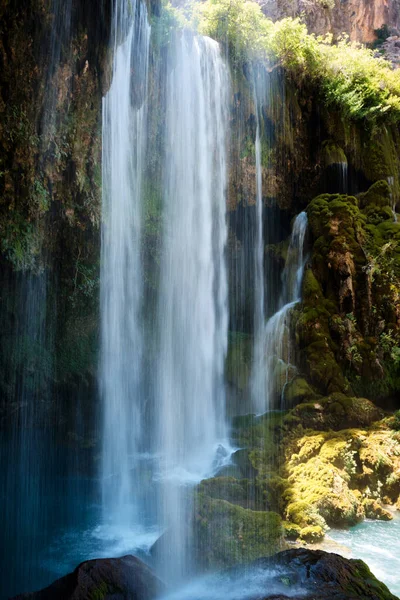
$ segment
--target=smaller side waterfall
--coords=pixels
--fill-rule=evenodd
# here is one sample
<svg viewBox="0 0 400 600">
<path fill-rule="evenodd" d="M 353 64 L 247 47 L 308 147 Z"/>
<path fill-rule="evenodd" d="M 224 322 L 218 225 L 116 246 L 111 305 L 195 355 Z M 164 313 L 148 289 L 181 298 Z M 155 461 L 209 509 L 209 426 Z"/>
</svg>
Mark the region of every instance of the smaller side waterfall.
<svg viewBox="0 0 400 600">
<path fill-rule="evenodd" d="M 285 265 L 282 275 L 282 290 L 279 303 L 280 309 L 269 319 L 265 331 L 265 354 L 267 361 L 266 375 L 267 409 L 274 408 L 276 398 L 279 394 L 283 398 L 284 389 L 289 380 L 290 374 L 295 368 L 292 364 L 290 332 L 290 325 L 291 309 L 301 300 L 301 288 L 305 263 L 304 246 L 308 222 L 306 213 L 302 212 L 295 219 L 291 236 Z"/>
<path fill-rule="evenodd" d="M 289 380 L 291 372 L 294 368 L 291 362 L 290 324 L 291 310 L 301 299 L 301 288 L 305 262 L 304 249 L 305 237 L 307 229 L 307 214 L 302 211 L 295 219 L 291 236 L 285 265 L 282 275 L 282 289 L 279 302 L 279 309 L 268 321 L 263 330 L 262 350 L 260 359 L 263 363 L 261 373 L 263 380 L 262 385 L 265 390 L 265 395 L 258 398 L 258 404 L 254 406 L 260 413 L 275 408 L 276 398 L 280 396 Z"/>
<path fill-rule="evenodd" d="M 390 189 L 390 194 L 392 205 L 392 210 L 394 222 L 398 222 L 398 217 L 396 211 L 396 207 L 398 200 L 395 193 L 394 194 L 395 184 L 395 179 L 393 176 L 389 176 L 387 179 Z"/>
</svg>

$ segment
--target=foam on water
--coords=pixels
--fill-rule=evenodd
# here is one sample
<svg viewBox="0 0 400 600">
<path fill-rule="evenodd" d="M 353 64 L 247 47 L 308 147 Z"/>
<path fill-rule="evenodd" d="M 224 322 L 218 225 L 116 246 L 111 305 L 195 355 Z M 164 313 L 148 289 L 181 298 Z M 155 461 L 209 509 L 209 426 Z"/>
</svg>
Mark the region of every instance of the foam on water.
<svg viewBox="0 0 400 600">
<path fill-rule="evenodd" d="M 205 577 L 194 579 L 185 586 L 164 596 L 161 600 L 207 600 L 258 600 L 268 594 L 284 595 L 289 598 L 293 596 L 300 597 L 304 592 L 302 588 L 294 586 L 289 589 L 285 582 L 285 571 L 250 568 L 235 575 L 231 573 L 213 574 Z"/>
</svg>

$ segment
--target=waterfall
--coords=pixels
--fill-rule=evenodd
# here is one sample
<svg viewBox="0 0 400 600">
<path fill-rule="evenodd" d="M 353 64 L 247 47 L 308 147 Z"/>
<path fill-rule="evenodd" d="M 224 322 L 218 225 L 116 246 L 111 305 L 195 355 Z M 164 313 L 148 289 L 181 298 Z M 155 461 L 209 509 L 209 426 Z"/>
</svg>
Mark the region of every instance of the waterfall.
<svg viewBox="0 0 400 600">
<path fill-rule="evenodd" d="M 390 189 L 390 195 L 392 206 L 393 219 L 395 223 L 396 221 L 397 223 L 398 219 L 396 211 L 396 207 L 398 198 L 397 198 L 395 192 L 394 194 L 395 184 L 395 180 L 393 176 L 389 176 L 387 179 L 388 184 Z"/>
<path fill-rule="evenodd" d="M 6 325 L 13 339 L 9 364 L 14 366 L 7 384 L 12 387 L 15 415 L 9 435 L 2 430 L 0 449 L 0 468 L 2 473 L 0 499 L 3 528 L 0 537 L 0 561 L 8 575 L 0 580 L 0 597 L 6 597 L 16 592 L 21 585 L 21 578 L 26 586 L 35 582 L 33 562 L 36 555 L 38 537 L 48 541 L 49 525 L 48 513 L 43 507 L 43 497 L 49 492 L 54 474 L 52 461 L 53 455 L 49 453 L 48 435 L 45 429 L 51 397 L 47 379 L 52 369 L 52 358 L 46 324 L 47 279 L 43 274 L 20 273 L 12 292 L 17 319 L 13 319 Z M 7 301 L 11 290 L 3 286 L 3 298 Z"/>
<path fill-rule="evenodd" d="M 307 228 L 307 214 L 303 211 L 295 219 L 290 239 L 288 251 L 282 276 L 282 289 L 279 302 L 279 309 L 269 320 L 265 328 L 264 349 L 264 356 L 266 360 L 265 372 L 266 380 L 266 409 L 274 408 L 276 398 L 280 395 L 282 401 L 285 385 L 289 382 L 290 372 L 294 367 L 291 363 L 290 318 L 292 308 L 301 300 L 301 288 L 305 264 L 304 247 Z"/>
<path fill-rule="evenodd" d="M 143 397 L 142 366 L 143 348 L 143 334 L 141 324 L 142 297 L 141 238 L 142 221 L 141 200 L 143 165 L 146 141 L 146 94 L 150 31 L 145 4 L 140 1 L 117 0 L 114 7 L 113 24 L 114 63 L 111 87 L 103 102 L 103 216 L 101 262 L 101 346 L 100 385 L 103 404 L 103 438 L 102 483 L 104 520 L 122 529 L 134 526 L 138 518 L 135 500 L 137 483 L 135 479 L 136 458 L 140 440 Z M 143 92 L 140 97 L 133 95 L 132 90 Z"/>
<path fill-rule="evenodd" d="M 228 319 L 225 250 L 227 236 L 225 195 L 227 171 L 226 137 L 229 78 L 217 42 L 183 33 L 173 41 L 170 49 L 167 80 L 165 176 L 163 249 L 159 305 L 159 321 L 160 335 L 158 365 L 158 386 L 156 408 L 158 419 L 157 436 L 161 458 L 160 473 L 162 484 L 160 519 L 168 530 L 168 544 L 161 558 L 161 571 L 170 578 L 178 578 L 190 569 L 188 558 L 190 503 L 186 493 L 187 487 L 212 473 L 224 451 L 219 446 L 226 439 L 224 384 L 224 361 L 226 356 Z"/>
<path fill-rule="evenodd" d="M 348 163 L 346 162 L 342 162 L 337 165 L 337 166 L 339 173 L 339 193 L 343 194 L 347 194 L 349 193 L 348 174 Z"/>
<path fill-rule="evenodd" d="M 253 74 L 254 82 L 254 98 L 256 121 L 255 153 L 256 165 L 256 228 L 254 262 L 254 334 L 253 365 L 251 381 L 251 394 L 253 407 L 259 412 L 263 412 L 264 401 L 266 393 L 265 382 L 264 339 L 265 315 L 264 270 L 264 245 L 263 222 L 263 200 L 262 177 L 261 146 L 260 117 L 260 109 L 258 99 L 256 80 L 256 76 Z"/>
</svg>

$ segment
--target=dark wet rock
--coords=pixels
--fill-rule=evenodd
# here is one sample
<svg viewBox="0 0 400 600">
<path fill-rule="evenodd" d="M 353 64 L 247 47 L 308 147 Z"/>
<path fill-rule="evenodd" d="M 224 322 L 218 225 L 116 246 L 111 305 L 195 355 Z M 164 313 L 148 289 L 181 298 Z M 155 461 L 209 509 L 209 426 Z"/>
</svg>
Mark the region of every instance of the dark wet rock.
<svg viewBox="0 0 400 600">
<path fill-rule="evenodd" d="M 269 559 L 259 559 L 253 566 L 260 567 L 282 569 L 281 581 L 286 583 L 288 590 L 288 595 L 279 595 L 274 594 L 265 596 L 263 600 L 283 600 L 287 598 L 309 600 L 399 600 L 388 589 L 385 585 L 377 580 L 363 561 L 359 560 L 347 559 L 339 555 L 318 550 L 316 551 L 305 549 L 292 549 L 280 553 Z M 293 596 L 290 590 L 300 586 L 307 591 L 304 595 Z"/>
<path fill-rule="evenodd" d="M 16 596 L 13 600 L 151 600 L 159 595 L 163 590 L 164 586 L 151 569 L 136 557 L 128 555 L 120 558 L 91 560 L 81 563 L 73 572 L 57 580 L 48 587 L 40 591 Z"/>
</svg>

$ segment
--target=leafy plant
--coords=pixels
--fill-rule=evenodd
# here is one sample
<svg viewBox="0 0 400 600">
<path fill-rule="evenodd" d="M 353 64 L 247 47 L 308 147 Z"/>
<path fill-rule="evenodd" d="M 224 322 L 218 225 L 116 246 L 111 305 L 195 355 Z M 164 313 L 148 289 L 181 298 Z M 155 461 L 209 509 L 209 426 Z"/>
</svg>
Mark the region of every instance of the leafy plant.
<svg viewBox="0 0 400 600">
<path fill-rule="evenodd" d="M 195 3 L 185 14 L 201 34 L 209 36 L 221 42 L 228 50 L 231 61 L 235 64 L 251 61 L 263 61 L 271 68 L 281 65 L 300 83 L 311 80 L 319 91 L 323 102 L 328 106 L 334 106 L 342 111 L 344 115 L 353 120 L 366 119 L 372 122 L 384 117 L 386 122 L 400 122 L 400 72 L 392 69 L 390 64 L 384 58 L 377 58 L 373 50 L 351 41 L 345 35 L 335 44 L 331 35 L 320 37 L 308 33 L 306 25 L 298 18 L 286 18 L 274 23 L 264 16 L 259 5 L 252 0 L 207 0 L 203 3 Z M 333 0 L 321 0 L 327 5 L 331 6 Z"/>
</svg>

